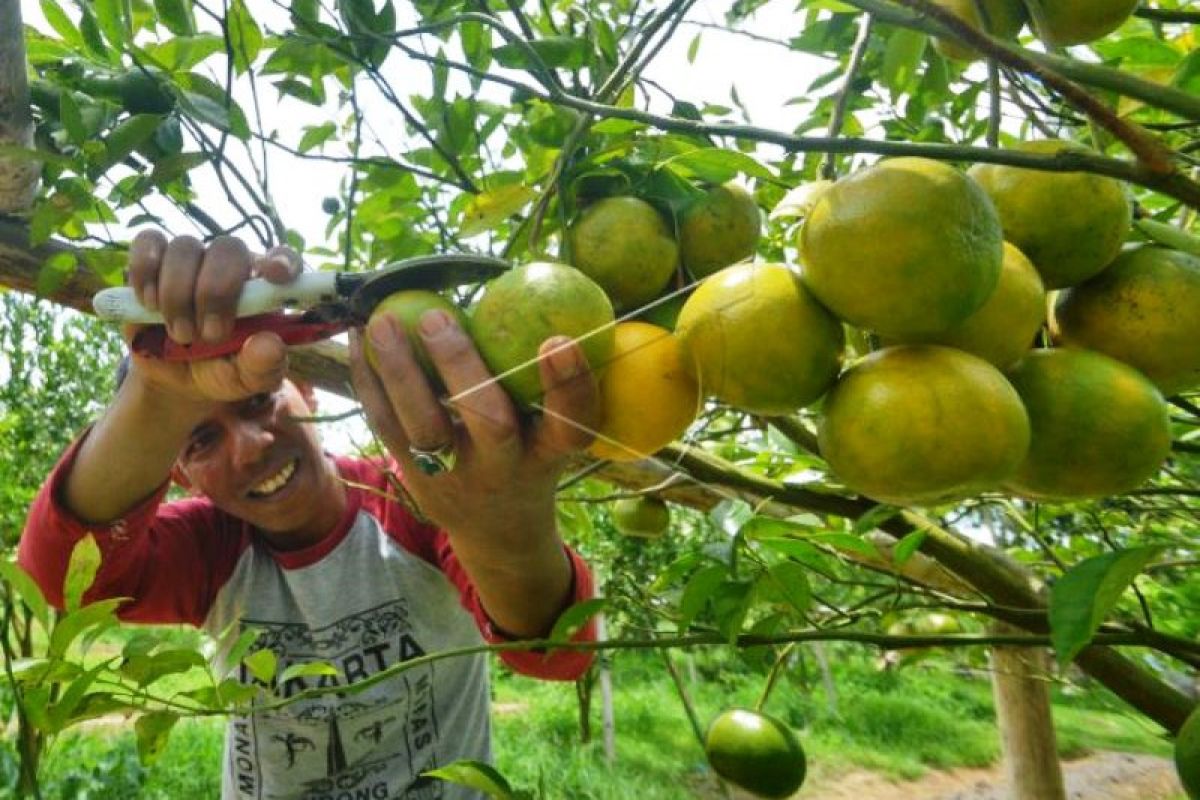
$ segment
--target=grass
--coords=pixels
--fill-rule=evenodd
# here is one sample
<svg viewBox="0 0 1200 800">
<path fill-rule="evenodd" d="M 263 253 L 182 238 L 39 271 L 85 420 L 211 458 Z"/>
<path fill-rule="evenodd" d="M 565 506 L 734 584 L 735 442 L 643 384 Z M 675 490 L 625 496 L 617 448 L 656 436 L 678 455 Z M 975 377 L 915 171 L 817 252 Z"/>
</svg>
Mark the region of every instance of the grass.
<svg viewBox="0 0 1200 800">
<path fill-rule="evenodd" d="M 616 760 L 611 767 L 604 758 L 598 690 L 592 708 L 592 742 L 581 745 L 576 694 L 572 684 L 550 684 L 497 672 L 493 684 L 496 767 L 518 788 L 545 787 L 546 797 L 588 800 L 682 800 L 696 797 L 707 776 L 703 755 L 660 659 L 650 655 L 620 654 L 614 660 Z M 945 663 L 936 660 L 897 671 L 879 673 L 866 663 L 842 663 L 837 666 L 838 708 L 832 714 L 818 685 L 808 688 L 786 679 L 779 682 L 766 708 L 799 730 L 814 775 L 834 776 L 851 769 L 869 769 L 897 779 L 915 778 L 932 769 L 989 765 L 1000 757 L 990 689 L 986 679 L 959 676 Z M 217 796 L 224 725 L 220 720 L 181 721 L 159 761 L 147 769 L 138 764 L 135 739 L 127 727 L 87 729 L 63 736 L 47 755 L 43 781 L 46 798 L 197 798 Z M 1098 690 L 1072 695 L 1054 693 L 1059 752 L 1073 758 L 1093 749 L 1170 755 L 1170 746 L 1147 723 Z M 685 679 L 702 725 L 728 705 L 754 706 L 762 687 L 761 676 L 739 671 L 739 663 L 704 654 L 694 661 L 696 680 Z"/>
</svg>

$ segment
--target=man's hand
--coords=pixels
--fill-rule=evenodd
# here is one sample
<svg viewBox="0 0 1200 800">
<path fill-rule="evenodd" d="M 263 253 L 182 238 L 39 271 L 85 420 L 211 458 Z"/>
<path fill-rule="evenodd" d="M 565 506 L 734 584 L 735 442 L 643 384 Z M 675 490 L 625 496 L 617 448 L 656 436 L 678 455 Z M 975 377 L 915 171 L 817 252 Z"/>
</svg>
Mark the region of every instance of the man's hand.
<svg viewBox="0 0 1200 800">
<path fill-rule="evenodd" d="M 301 272 L 300 258 L 288 247 L 277 247 L 260 256 L 253 256 L 244 243 L 233 237 L 223 236 L 213 240 L 207 247 L 194 237 L 184 236 L 169 240 L 158 231 L 141 231 L 134 240 L 130 251 L 129 282 L 142 306 L 162 313 L 169 337 L 184 345 L 200 340 L 213 343 L 225 340 L 232 334 L 238 298 L 247 279 L 258 276 L 277 283 L 288 283 Z M 134 356 L 131 372 L 149 388 L 187 402 L 231 401 L 276 388 L 281 383 L 286 366 L 286 347 L 274 333 L 260 333 L 248 338 L 237 356 L 176 363 Z M 127 326 L 126 337 L 131 339 L 137 327 Z"/>
<path fill-rule="evenodd" d="M 374 430 L 405 471 L 405 483 L 423 514 L 449 533 L 457 555 L 471 576 L 490 615 L 504 629 L 522 636 L 545 634 L 568 598 L 571 572 L 555 527 L 554 499 L 557 482 L 570 457 L 591 442 L 599 410 L 596 382 L 579 345 L 561 336 L 543 343 L 539 365 L 544 390 L 543 413 L 533 421 L 524 421 L 503 387 L 494 379 L 465 331 L 443 312 L 431 310 L 421 318 L 421 337 L 447 388 L 450 401 L 440 401 L 417 362 L 402 327 L 383 314 L 366 330 L 380 366 L 377 373 L 366 364 L 358 335 L 351 336 L 351 371 L 358 397 Z M 449 472 L 425 476 L 414 466 L 409 447 L 433 451 L 449 443 L 455 448 L 456 464 Z"/>
</svg>

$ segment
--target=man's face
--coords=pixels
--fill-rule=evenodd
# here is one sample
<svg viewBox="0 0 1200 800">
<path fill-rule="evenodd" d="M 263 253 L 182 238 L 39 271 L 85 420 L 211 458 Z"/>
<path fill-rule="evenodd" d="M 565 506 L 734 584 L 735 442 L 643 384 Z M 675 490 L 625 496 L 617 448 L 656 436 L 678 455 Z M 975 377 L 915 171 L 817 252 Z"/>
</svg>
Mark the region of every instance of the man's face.
<svg viewBox="0 0 1200 800">
<path fill-rule="evenodd" d="M 271 543 L 283 549 L 293 549 L 320 541 L 340 520 L 345 499 L 334 469 L 325 456 L 313 425 L 294 421 L 312 414 L 312 395 L 286 380 L 278 391 L 222 405 L 217 412 L 194 428 L 177 463 L 183 482 L 212 500 L 216 506 L 266 532 Z"/>
</svg>

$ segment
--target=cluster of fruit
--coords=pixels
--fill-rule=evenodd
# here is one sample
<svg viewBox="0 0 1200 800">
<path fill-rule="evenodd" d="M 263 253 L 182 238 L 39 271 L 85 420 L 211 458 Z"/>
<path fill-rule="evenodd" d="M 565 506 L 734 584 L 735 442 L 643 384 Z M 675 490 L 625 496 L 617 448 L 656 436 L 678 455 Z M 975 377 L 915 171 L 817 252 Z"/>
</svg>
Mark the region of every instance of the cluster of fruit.
<svg viewBox="0 0 1200 800">
<path fill-rule="evenodd" d="M 1137 0 L 1033 0 L 984 0 L 979 4 L 974 0 L 932 0 L 935 4 L 954 14 L 971 26 L 1005 39 L 1015 38 L 1026 23 L 1030 22 L 1034 33 L 1048 45 L 1056 47 L 1088 43 L 1104 37 L 1115 30 L 1132 15 L 1138 5 Z M 940 39 L 934 42 L 936 49 L 945 57 L 960 60 L 973 60 L 980 57 L 979 53 L 957 41 Z M 987 18 L 985 23 L 980 14 L 981 5 Z"/>
</svg>

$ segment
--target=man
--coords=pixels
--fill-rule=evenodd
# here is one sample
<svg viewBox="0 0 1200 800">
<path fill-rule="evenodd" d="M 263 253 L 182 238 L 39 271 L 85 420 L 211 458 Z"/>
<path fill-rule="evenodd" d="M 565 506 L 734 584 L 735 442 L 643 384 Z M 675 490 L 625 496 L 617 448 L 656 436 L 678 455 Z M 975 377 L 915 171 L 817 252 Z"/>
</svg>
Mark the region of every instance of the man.
<svg viewBox="0 0 1200 800">
<path fill-rule="evenodd" d="M 455 403 L 442 404 L 421 370 L 402 326 L 383 318 L 368 328 L 379 371 L 367 367 L 359 334 L 351 334 L 351 370 L 356 392 L 369 421 L 394 461 L 387 463 L 327 456 L 308 418 L 314 408 L 311 388 L 285 380 L 286 348 L 274 333 L 254 334 L 234 357 L 175 364 L 135 356 L 112 404 L 64 456 L 33 504 L 18 557 L 52 601 L 60 604 L 70 550 L 84 535 L 95 534 L 104 562 L 86 598 L 131 597 L 120 612 L 127 621 L 191 623 L 211 632 L 259 630 L 255 646 L 275 651 L 279 674 L 296 663 L 329 662 L 339 674 L 298 676 L 274 688 L 287 697 L 307 688 L 349 684 L 426 653 L 490 641 L 543 637 L 564 608 L 591 595 L 587 566 L 564 546 L 555 529 L 554 490 L 568 457 L 587 444 L 597 403 L 595 382 L 579 347 L 561 338 L 546 341 L 540 364 L 547 414 L 524 421 L 451 316 L 433 310 L 420 320 L 421 338 Z M 224 798 L 464 798 L 478 795 L 420 774 L 454 760 L 489 758 L 487 662 L 476 656 L 438 660 L 356 693 L 328 694 L 230 720 L 222 777 Z M 299 274 L 299 260 L 285 248 L 254 259 L 241 241 L 223 236 L 205 247 L 194 238 L 138 234 L 130 250 L 130 282 L 143 306 L 161 311 L 171 337 L 182 343 L 228 339 L 241 286 L 253 274 L 284 283 Z M 587 654 L 506 652 L 503 660 L 522 672 L 550 679 L 573 679 L 590 664 Z M 162 502 L 170 477 L 193 493 L 186 501 Z M 398 492 L 389 468 L 399 467 L 406 492 Z"/>
</svg>

